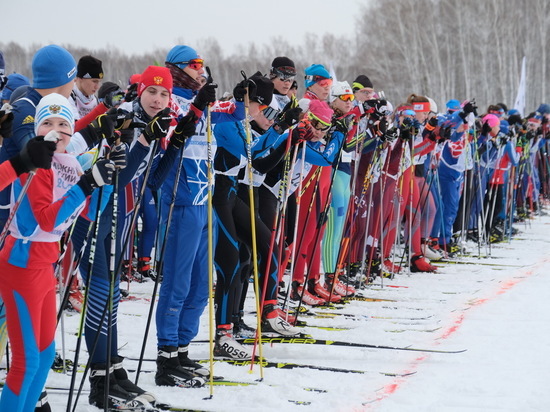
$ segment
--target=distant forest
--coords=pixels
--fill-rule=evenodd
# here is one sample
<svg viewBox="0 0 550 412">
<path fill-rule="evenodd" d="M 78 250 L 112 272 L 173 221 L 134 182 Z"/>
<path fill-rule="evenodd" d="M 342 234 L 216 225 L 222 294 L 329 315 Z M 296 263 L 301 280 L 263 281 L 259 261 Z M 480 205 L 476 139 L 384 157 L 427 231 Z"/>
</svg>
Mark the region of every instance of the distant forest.
<svg viewBox="0 0 550 412">
<path fill-rule="evenodd" d="M 192 45 L 204 58 L 220 88 L 220 95 L 231 90 L 240 77 L 241 69 L 250 75 L 259 70 L 267 74 L 273 57 L 286 55 L 295 61 L 298 71 L 299 93 L 303 92 L 302 72 L 305 67 L 316 62 L 333 68 L 338 79 L 352 82 L 358 74 L 366 74 L 373 82 L 376 89 L 384 91 L 387 98 L 395 104 L 402 103 L 410 93 L 425 95 L 433 98 L 441 109 L 446 101 L 451 98 L 464 99 L 475 98 L 481 108 L 500 102 L 513 106 L 519 82 L 522 58 L 527 57 L 527 83 L 526 112 L 532 111 L 542 102 L 549 102 L 550 74 L 549 66 L 550 0 L 375 0 L 364 6 L 355 19 L 355 35 L 351 37 L 339 37 L 329 34 L 307 33 L 300 45 L 292 45 L 278 37 L 266 45 L 249 44 L 239 46 L 237 52 L 230 55 L 224 53 L 216 38 L 209 38 Z M 163 64 L 165 56 L 172 45 L 140 55 L 130 55 L 116 48 L 91 50 L 72 46 L 69 37 L 64 45 L 77 59 L 86 54 L 91 54 L 103 61 L 105 80 L 113 81 L 125 87 L 131 74 L 139 73 L 149 64 Z M 35 51 L 44 44 L 37 43 L 25 49 L 16 43 L 0 43 L 0 50 L 4 51 L 7 73 L 17 72 L 30 76 L 30 62 Z M 322 27 L 319 32 L 329 31 L 330 27 Z"/>
</svg>

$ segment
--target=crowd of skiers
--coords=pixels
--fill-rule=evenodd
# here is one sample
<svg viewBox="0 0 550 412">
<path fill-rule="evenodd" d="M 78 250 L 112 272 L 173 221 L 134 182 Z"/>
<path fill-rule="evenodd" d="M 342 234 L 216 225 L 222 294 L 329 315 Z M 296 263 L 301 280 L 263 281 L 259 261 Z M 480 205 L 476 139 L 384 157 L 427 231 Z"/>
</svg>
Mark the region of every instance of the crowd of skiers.
<svg viewBox="0 0 550 412">
<path fill-rule="evenodd" d="M 540 209 L 541 194 L 548 194 L 550 164 L 546 153 L 550 114 L 548 103 L 526 116 L 499 103 L 482 110 L 471 100 L 449 100 L 441 111 L 431 98 L 415 93 L 392 105 L 363 73 L 352 82 L 340 81 L 321 64 L 311 64 L 301 75 L 290 57 L 278 56 L 265 69 L 239 81 L 230 93 L 222 94 L 197 50 L 181 44 L 170 49 L 163 66 L 151 66 L 132 76 L 126 89 L 105 81 L 101 60 L 86 55 L 77 62 L 68 51 L 54 44 L 38 49 L 32 61 L 32 81 L 16 73 L 5 76 L 1 57 L 0 166 L 0 292 L 5 308 L 12 360 L 0 401 L 0 410 L 49 411 L 43 387 L 55 354 L 54 336 L 59 317 L 55 294 L 64 296 L 59 312 L 67 306 L 84 313 L 84 336 L 89 356 L 91 405 L 132 410 L 156 401 L 155 396 L 129 380 L 117 349 L 117 309 L 124 292 L 120 281 L 154 281 L 160 287 L 155 315 L 157 338 L 157 385 L 188 387 L 203 385 L 210 371 L 189 358 L 188 345 L 196 336 L 213 285 L 216 323 L 214 357 L 248 360 L 253 357 L 252 347 L 238 343 L 236 336 L 255 336 L 256 330 L 242 321 L 249 284 L 254 288 L 258 311 L 258 330 L 287 337 L 299 334 L 289 303 L 313 306 L 340 301 L 366 287 L 378 276 L 390 277 L 398 273 L 436 271 L 430 262 L 462 253 L 467 240 L 485 248 L 513 234 L 512 222 Z"/>
</svg>

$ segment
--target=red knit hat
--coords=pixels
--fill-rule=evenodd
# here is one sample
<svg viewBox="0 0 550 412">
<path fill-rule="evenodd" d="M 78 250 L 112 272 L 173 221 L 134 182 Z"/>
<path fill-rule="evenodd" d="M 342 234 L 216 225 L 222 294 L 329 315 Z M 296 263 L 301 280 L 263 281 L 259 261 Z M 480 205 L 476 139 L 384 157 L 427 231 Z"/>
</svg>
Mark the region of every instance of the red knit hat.
<svg viewBox="0 0 550 412">
<path fill-rule="evenodd" d="M 166 88 L 172 94 L 173 79 L 169 69 L 165 67 L 155 66 L 148 66 L 141 75 L 138 91 L 138 96 L 140 96 L 147 87 L 152 86 L 160 86 Z"/>
</svg>

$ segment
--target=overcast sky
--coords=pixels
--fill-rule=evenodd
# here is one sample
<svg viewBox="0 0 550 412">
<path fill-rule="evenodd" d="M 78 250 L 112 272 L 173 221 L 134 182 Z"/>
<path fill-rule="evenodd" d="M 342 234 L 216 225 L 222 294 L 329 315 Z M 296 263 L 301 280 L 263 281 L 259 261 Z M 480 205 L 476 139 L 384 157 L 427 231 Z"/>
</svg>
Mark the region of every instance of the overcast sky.
<svg viewBox="0 0 550 412">
<path fill-rule="evenodd" d="M 35 43 L 44 44 L 68 44 L 92 49 L 105 48 L 111 45 L 129 54 L 149 52 L 159 47 L 169 48 L 178 43 L 194 46 L 200 38 L 215 37 L 227 54 L 233 53 L 238 45 L 270 43 L 274 36 L 280 36 L 294 44 L 302 42 L 306 32 L 352 36 L 355 30 L 357 15 L 362 5 L 370 0 L 312 0 L 278 1 L 246 0 L 229 1 L 225 0 L 197 1 L 191 2 L 183 0 L 98 0 L 84 1 L 58 0 L 51 2 L 40 0 L 3 0 L 0 9 L 0 42 L 15 42 L 25 46 Z"/>
</svg>

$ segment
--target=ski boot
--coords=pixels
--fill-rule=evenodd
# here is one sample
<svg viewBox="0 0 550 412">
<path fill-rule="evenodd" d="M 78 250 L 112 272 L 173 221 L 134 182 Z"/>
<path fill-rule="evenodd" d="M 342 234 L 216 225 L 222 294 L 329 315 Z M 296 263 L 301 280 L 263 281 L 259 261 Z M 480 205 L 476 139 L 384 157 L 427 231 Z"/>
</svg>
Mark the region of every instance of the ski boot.
<svg viewBox="0 0 550 412">
<path fill-rule="evenodd" d="M 335 273 L 325 273 L 325 284 L 327 285 L 327 289 L 330 290 L 333 288 L 334 292 L 341 296 L 351 296 L 355 295 L 356 291 L 354 287 L 350 284 L 346 284 L 338 277 L 335 281 Z M 334 288 L 332 287 L 334 283 Z"/>
<path fill-rule="evenodd" d="M 312 294 L 297 281 L 293 281 L 292 284 L 291 300 L 295 301 L 299 301 L 301 300 L 303 304 L 306 304 L 312 306 L 318 306 L 326 304 L 324 300 Z"/>
<path fill-rule="evenodd" d="M 250 347 L 244 346 L 235 340 L 232 327 L 231 325 L 217 325 L 215 344 L 213 353 L 216 358 L 235 360 L 252 360 L 252 351 Z"/>
<path fill-rule="evenodd" d="M 174 346 L 163 346 L 158 348 L 156 364 L 157 364 L 157 371 L 155 375 L 155 383 L 159 386 L 170 386 L 186 388 L 195 387 L 200 387 L 204 386 L 205 380 L 200 377 L 198 377 L 180 365 L 178 347 Z"/>
<path fill-rule="evenodd" d="M 116 380 L 117 384 L 129 393 L 135 397 L 140 396 L 141 399 L 144 399 L 148 402 L 153 405 L 155 404 L 157 400 L 154 394 L 146 391 L 139 387 L 130 380 L 129 381 L 127 371 L 123 367 L 122 363 L 124 358 L 120 356 L 113 356 L 111 360 L 112 360 L 113 373 Z"/>
<path fill-rule="evenodd" d="M 197 376 L 207 379 L 209 378 L 210 372 L 207 368 L 200 364 L 192 360 L 188 357 L 188 353 L 189 345 L 183 345 L 178 347 L 178 358 L 180 366 L 184 369 L 188 371 Z"/>
<path fill-rule="evenodd" d="M 48 400 L 47 392 L 43 391 L 40 396 L 38 401 L 37 402 L 35 407 L 34 412 L 51 412 L 52 410 Z"/>
<path fill-rule="evenodd" d="M 263 306 L 262 317 L 263 318 L 262 325 L 262 332 L 273 333 L 284 336 L 291 336 L 299 334 L 300 330 L 294 327 L 281 316 L 281 312 L 275 304 L 268 303 Z"/>
<path fill-rule="evenodd" d="M 313 279 L 308 279 L 308 286 L 309 292 L 313 294 L 320 298 L 325 302 L 335 303 L 336 302 L 340 302 L 342 298 L 340 295 L 335 292 L 331 294 L 329 290 L 327 290 L 324 286 L 320 284 L 319 280 Z"/>
<path fill-rule="evenodd" d="M 437 269 L 437 267 L 430 264 L 430 262 L 427 258 L 422 255 L 416 255 L 411 258 L 411 272 L 435 272 Z"/>
<path fill-rule="evenodd" d="M 123 411 L 132 411 L 138 408 L 145 409 L 151 406 L 145 399 L 140 396 L 134 396 L 124 389 L 118 384 L 113 372 L 115 371 L 112 366 L 107 374 L 106 364 L 91 364 L 90 381 L 90 386 L 89 403 L 101 409 L 105 409 L 105 387 L 106 379 L 109 379 L 108 403 L 107 408 L 111 409 L 115 409 Z"/>
</svg>

